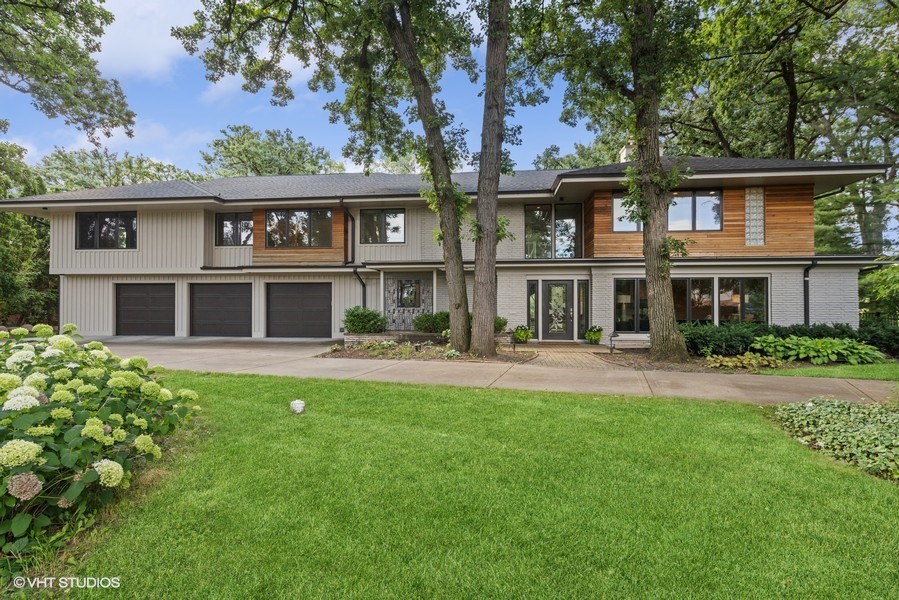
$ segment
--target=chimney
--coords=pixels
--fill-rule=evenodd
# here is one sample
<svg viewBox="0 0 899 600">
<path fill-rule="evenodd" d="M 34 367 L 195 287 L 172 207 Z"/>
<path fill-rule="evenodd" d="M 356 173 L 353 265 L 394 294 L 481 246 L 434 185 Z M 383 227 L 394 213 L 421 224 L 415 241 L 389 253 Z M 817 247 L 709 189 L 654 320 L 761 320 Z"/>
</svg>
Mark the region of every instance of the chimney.
<svg viewBox="0 0 899 600">
<path fill-rule="evenodd" d="M 633 139 L 629 139 L 624 146 L 620 149 L 619 154 L 619 163 L 628 162 L 633 160 L 636 150 L 636 144 Z"/>
</svg>

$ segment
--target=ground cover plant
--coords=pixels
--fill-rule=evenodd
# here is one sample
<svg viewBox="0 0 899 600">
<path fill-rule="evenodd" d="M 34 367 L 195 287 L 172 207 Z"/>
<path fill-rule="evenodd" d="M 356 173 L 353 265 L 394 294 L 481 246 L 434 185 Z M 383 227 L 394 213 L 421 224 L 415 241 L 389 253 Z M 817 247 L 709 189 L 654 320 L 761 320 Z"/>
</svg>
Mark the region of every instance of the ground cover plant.
<svg viewBox="0 0 899 600">
<path fill-rule="evenodd" d="M 120 490 L 128 488 L 135 468 L 161 457 L 160 439 L 190 415 L 195 392 L 188 390 L 170 391 L 154 379 L 159 369 L 151 369 L 144 358 L 118 359 L 99 341 L 81 345 L 70 335 L 54 335 L 50 326 L 37 324 L 30 333 L 23 328 L 0 332 L 0 533 L 3 537 L 0 579 L 6 580 L 36 559 L 62 546 L 76 531 L 89 527 L 98 508 L 112 500 Z M 74 327 L 63 328 L 68 333 L 74 333 Z"/>
<path fill-rule="evenodd" d="M 807 361 L 815 365 L 821 365 L 831 363 L 868 364 L 881 362 L 885 361 L 885 356 L 874 347 L 850 338 L 813 338 L 791 335 L 785 338 L 780 338 L 773 335 L 757 337 L 751 347 L 765 354 L 786 361 Z"/>
<path fill-rule="evenodd" d="M 843 461 L 856 465 L 868 473 L 899 483 L 899 405 L 872 403 L 861 404 L 828 398 L 817 398 L 808 402 L 788 404 L 777 408 L 774 414 L 786 431 L 811 448 Z"/>
<path fill-rule="evenodd" d="M 391 340 L 378 341 L 374 340 L 368 340 L 359 344 L 333 344 L 324 356 L 332 358 L 363 358 L 405 360 L 484 360 L 466 353 L 459 352 L 446 343 L 434 343 L 430 341 L 416 342 L 398 342 Z M 529 360 L 535 356 L 534 352 L 513 351 L 499 350 L 494 360 L 509 362 L 521 362 Z"/>
<path fill-rule="evenodd" d="M 783 434 L 761 408 L 735 403 L 613 397 L 349 381 L 300 380 L 289 378 L 178 373 L 166 375 L 171 386 L 196 388 L 210 434 L 174 463 L 166 477 L 143 502 L 118 508 L 107 528 L 86 543 L 69 571 L 80 576 L 116 574 L 123 582 L 115 597 L 359 597 L 662 597 L 889 597 L 895 593 L 899 487 L 813 452 Z M 287 403 L 297 397 L 308 402 L 304 416 L 291 415 Z"/>
</svg>

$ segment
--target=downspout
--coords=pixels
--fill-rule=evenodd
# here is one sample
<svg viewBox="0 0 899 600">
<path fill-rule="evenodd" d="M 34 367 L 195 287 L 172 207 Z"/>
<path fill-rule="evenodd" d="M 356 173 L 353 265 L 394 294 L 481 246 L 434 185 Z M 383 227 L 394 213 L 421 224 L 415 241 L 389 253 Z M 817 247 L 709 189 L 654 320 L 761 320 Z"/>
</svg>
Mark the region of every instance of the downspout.
<svg viewBox="0 0 899 600">
<path fill-rule="evenodd" d="M 805 267 L 803 273 L 804 307 L 804 325 L 809 327 L 810 323 L 810 272 L 818 263 L 817 259 L 812 259 L 811 263 Z"/>
<path fill-rule="evenodd" d="M 367 307 L 367 295 L 366 284 L 363 278 L 359 275 L 358 271 L 358 267 L 353 267 L 353 273 L 359 282 L 362 290 L 362 307 L 365 308 Z"/>
</svg>

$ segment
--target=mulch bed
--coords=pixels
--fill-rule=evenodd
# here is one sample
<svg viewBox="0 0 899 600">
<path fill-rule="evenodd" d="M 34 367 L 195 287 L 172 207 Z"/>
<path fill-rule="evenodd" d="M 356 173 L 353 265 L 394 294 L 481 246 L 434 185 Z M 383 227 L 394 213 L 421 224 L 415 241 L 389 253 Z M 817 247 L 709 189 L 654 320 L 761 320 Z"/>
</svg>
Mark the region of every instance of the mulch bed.
<svg viewBox="0 0 899 600">
<path fill-rule="evenodd" d="M 660 361 L 654 361 L 649 358 L 649 349 L 644 348 L 616 350 L 612 355 L 607 352 L 598 352 L 594 353 L 602 360 L 637 370 L 668 371 L 703 373 L 725 373 L 728 371 L 707 367 L 704 357 L 691 357 L 687 363 L 675 363 Z"/>
<path fill-rule="evenodd" d="M 367 348 L 362 346 L 342 347 L 325 353 L 319 356 L 326 358 L 352 358 L 381 360 L 385 359 L 402 360 L 422 360 L 426 361 L 439 360 L 474 362 L 494 362 L 517 363 L 527 362 L 535 357 L 538 353 L 531 351 L 514 351 L 504 348 L 499 349 L 496 356 L 488 359 L 464 354 L 454 358 L 445 358 L 446 346 L 442 345 L 423 346 L 417 351 L 413 345 L 399 344 L 392 348 Z"/>
</svg>

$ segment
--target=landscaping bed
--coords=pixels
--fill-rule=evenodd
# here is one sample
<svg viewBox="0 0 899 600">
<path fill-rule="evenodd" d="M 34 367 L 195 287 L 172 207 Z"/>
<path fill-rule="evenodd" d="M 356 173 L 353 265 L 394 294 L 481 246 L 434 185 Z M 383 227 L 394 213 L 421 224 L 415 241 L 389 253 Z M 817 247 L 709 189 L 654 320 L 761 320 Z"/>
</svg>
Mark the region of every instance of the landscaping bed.
<svg viewBox="0 0 899 600">
<path fill-rule="evenodd" d="M 438 360 L 521 363 L 532 359 L 538 354 L 534 351 L 520 350 L 513 351 L 507 347 L 502 346 L 498 348 L 497 355 L 488 359 L 454 351 L 447 343 L 434 343 L 429 340 L 418 342 L 396 342 L 392 340 L 377 341 L 371 340 L 352 345 L 334 344 L 320 357 L 335 358 L 381 359 L 406 360 Z"/>
<path fill-rule="evenodd" d="M 686 363 L 675 363 L 663 361 L 655 361 L 649 358 L 649 348 L 628 348 L 620 350 L 616 348 L 613 354 L 607 350 L 594 352 L 594 354 L 604 361 L 637 370 L 658 371 L 692 372 L 697 373 L 721 373 L 721 370 L 707 366 L 705 358 L 691 357 Z"/>
</svg>

